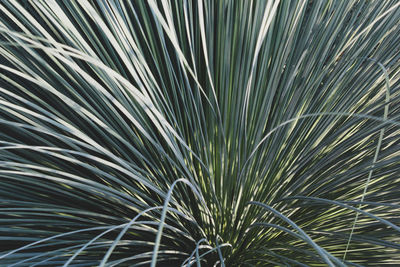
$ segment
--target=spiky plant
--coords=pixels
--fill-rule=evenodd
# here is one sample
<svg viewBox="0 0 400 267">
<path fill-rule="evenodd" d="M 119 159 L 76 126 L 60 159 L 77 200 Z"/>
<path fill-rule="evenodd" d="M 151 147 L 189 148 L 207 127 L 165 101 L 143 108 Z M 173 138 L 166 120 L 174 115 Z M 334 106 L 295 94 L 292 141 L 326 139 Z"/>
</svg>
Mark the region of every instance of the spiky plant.
<svg viewBox="0 0 400 267">
<path fill-rule="evenodd" d="M 400 265 L 400 5 L 399 1 L 336 0 L 282 1 L 186 0 L 135 1 L 99 0 L 35 0 L 25 1 L 3 0 L 0 6 L 0 266 L 320 266 Z"/>
</svg>

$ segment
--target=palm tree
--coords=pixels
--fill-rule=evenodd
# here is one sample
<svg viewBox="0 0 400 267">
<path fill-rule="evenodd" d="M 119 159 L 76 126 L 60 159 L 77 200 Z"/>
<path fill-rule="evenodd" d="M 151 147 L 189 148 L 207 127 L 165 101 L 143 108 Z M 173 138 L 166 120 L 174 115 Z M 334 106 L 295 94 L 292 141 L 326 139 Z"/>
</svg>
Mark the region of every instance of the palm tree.
<svg viewBox="0 0 400 267">
<path fill-rule="evenodd" d="M 27 1 L 3 0 L 0 6 L 0 266 L 188 266 L 381 266 L 400 263 L 400 60 L 400 3 L 396 0 L 375 1 L 361 0 L 292 1 L 288 0 L 232 1 L 193 0 L 127 1 L 101 0 L 43 0 Z"/>
</svg>

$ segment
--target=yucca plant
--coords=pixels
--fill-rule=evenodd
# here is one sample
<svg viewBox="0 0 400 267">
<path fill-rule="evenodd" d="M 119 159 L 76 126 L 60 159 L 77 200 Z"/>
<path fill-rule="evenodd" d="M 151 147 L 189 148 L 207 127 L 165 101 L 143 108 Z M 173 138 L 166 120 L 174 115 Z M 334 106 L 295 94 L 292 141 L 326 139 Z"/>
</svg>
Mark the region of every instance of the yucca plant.
<svg viewBox="0 0 400 267">
<path fill-rule="evenodd" d="M 70 0 L 0 1 L 0 266 L 351 266 L 400 264 L 400 5 L 397 0 L 374 1 L 362 0 L 256 0 L 162 0 L 158 1 Z"/>
</svg>

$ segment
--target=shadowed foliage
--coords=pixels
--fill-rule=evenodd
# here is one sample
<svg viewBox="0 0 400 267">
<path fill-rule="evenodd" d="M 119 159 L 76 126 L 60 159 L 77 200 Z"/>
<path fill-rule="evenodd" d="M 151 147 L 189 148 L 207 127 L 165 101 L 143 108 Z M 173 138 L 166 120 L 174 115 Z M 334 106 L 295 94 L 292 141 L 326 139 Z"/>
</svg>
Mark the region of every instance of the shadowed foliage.
<svg viewBox="0 0 400 267">
<path fill-rule="evenodd" d="M 0 266 L 325 266 L 380 266 L 400 264 L 400 7 L 399 1 L 336 0 L 317 1 L 261 0 L 256 1 L 210 0 L 113 1 L 109 0 L 35 0 L 27 1 L 5 0 L 0 2 Z"/>
</svg>

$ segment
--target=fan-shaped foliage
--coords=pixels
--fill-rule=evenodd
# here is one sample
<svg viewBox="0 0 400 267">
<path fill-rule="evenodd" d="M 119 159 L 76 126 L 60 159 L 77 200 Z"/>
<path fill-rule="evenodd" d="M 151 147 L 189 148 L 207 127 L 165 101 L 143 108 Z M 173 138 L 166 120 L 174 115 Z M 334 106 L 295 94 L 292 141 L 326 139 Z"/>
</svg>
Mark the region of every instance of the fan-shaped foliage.
<svg viewBox="0 0 400 267">
<path fill-rule="evenodd" d="M 400 130 L 400 3 L 396 0 L 374 1 L 360 0 L 294 1 L 170 0 L 150 1 L 73 0 L 69 1 L 41 0 L 21 1 L 3 0 L 0 6 L 0 266 L 131 266 L 301 266 L 327 266 L 400 264 Z"/>
</svg>

